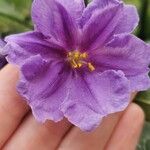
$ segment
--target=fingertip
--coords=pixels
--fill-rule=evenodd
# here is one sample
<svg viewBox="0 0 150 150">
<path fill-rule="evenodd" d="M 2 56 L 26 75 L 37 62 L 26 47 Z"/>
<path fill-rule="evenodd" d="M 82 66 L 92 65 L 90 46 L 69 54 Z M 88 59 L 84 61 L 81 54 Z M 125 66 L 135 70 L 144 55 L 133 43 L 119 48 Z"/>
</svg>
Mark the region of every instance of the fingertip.
<svg viewBox="0 0 150 150">
<path fill-rule="evenodd" d="M 138 125 L 143 126 L 144 120 L 145 120 L 145 116 L 144 112 L 141 107 L 137 104 L 136 103 L 132 103 L 132 105 L 131 103 L 127 109 L 127 115 L 130 115 L 131 119 L 134 120 L 135 125 L 136 124 L 140 124 Z"/>
<path fill-rule="evenodd" d="M 129 150 L 133 150 L 135 149 L 137 144 L 139 140 L 140 135 L 143 127 L 144 121 L 145 116 L 143 110 L 142 111 L 141 107 L 134 103 L 131 103 L 126 110 L 123 114 L 123 115 L 115 129 L 112 135 L 112 136 L 108 142 L 105 148 L 107 150 L 120 150 L 120 149 L 124 150 L 128 149 Z M 119 144 L 118 142 L 119 140 Z M 126 148 L 125 146 L 126 144 Z"/>
</svg>

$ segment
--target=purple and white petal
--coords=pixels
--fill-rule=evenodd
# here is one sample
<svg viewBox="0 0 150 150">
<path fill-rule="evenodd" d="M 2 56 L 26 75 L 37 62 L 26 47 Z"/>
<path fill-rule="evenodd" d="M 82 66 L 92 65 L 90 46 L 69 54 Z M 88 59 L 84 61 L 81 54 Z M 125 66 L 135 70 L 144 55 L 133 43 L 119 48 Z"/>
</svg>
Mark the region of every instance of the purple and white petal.
<svg viewBox="0 0 150 150">
<path fill-rule="evenodd" d="M 69 49 L 75 48 L 76 43 L 77 45 L 78 39 L 78 34 L 77 25 L 76 23 L 67 11 L 61 4 L 54 0 L 35 0 L 33 1 L 32 10 L 32 19 L 35 24 L 35 26 L 36 30 L 42 33 L 45 37 L 49 37 L 53 38 L 61 43 L 61 45 Z"/>
<path fill-rule="evenodd" d="M 31 57 L 25 61 L 21 68 L 21 77 L 17 88 L 19 92 L 22 96 L 26 98 L 26 100 L 32 109 L 32 111 L 36 119 L 42 122 L 44 122 L 48 119 L 56 121 L 60 121 L 63 117 L 63 114 L 59 109 L 61 103 L 65 98 L 67 96 L 66 91 L 65 82 L 64 82 L 67 78 L 67 70 L 65 73 L 64 64 L 61 62 L 48 62 L 44 60 L 43 59 L 40 55 L 36 55 L 36 56 Z"/>
<path fill-rule="evenodd" d="M 7 43 L 5 47 L 3 49 L 3 54 L 7 55 L 6 56 L 7 61 L 12 64 L 20 65 L 28 58 L 32 56 L 31 53 L 28 52 L 15 43 L 11 42 Z"/>
<path fill-rule="evenodd" d="M 12 42 L 16 43 L 17 44 L 28 51 L 32 53 L 36 52 L 40 53 L 41 52 L 40 49 L 42 46 L 43 50 L 44 51 L 48 51 L 48 48 L 50 49 L 63 50 L 65 49 L 59 45 L 60 44 L 55 42 L 57 41 L 54 41 L 50 38 L 46 38 L 42 33 L 34 31 L 29 31 L 31 32 L 27 32 L 18 34 L 11 35 L 6 37 L 5 40 L 7 43 Z M 48 47 L 47 49 L 45 48 L 44 50 L 44 46 L 47 47 Z"/>
<path fill-rule="evenodd" d="M 4 47 L 6 43 L 1 39 L 0 40 L 0 48 L 3 48 Z"/>
<path fill-rule="evenodd" d="M 150 88 L 150 78 L 148 74 L 149 72 L 149 68 L 146 73 L 145 71 L 142 75 L 142 73 L 135 76 L 130 76 L 127 78 L 131 81 L 130 82 L 131 87 L 130 87 L 133 92 L 136 91 L 144 91 Z"/>
<path fill-rule="evenodd" d="M 66 117 L 68 118 L 70 122 L 71 122 L 83 130 L 89 131 L 93 129 L 98 126 L 101 120 L 104 116 L 106 116 L 111 113 L 124 110 L 127 106 L 129 102 L 129 97 L 130 93 L 129 88 L 129 82 L 128 80 L 121 71 L 116 71 L 110 70 L 102 73 L 103 74 L 97 73 L 92 73 L 81 75 L 72 76 L 69 81 L 67 85 L 68 89 L 68 96 L 64 101 L 61 107 L 61 109 Z"/>
<path fill-rule="evenodd" d="M 139 14 L 138 16 L 137 8 L 135 6 L 131 5 L 125 5 L 123 10 L 122 11 L 122 17 L 118 23 L 118 24 L 113 32 L 114 34 L 129 33 L 133 32 L 136 28 L 138 26 L 139 20 Z"/>
<path fill-rule="evenodd" d="M 91 57 L 98 67 L 99 71 L 103 71 L 111 69 L 117 70 L 121 70 L 125 73 L 126 77 L 130 80 L 131 84 L 131 90 L 135 91 L 136 90 L 144 90 L 150 87 L 150 82 L 148 76 L 149 69 L 148 67 L 150 63 L 150 46 L 134 36 L 135 35 L 125 34 L 119 34 L 121 35 L 116 35 L 112 41 L 108 43 L 106 47 L 105 48 L 98 51 L 95 51 L 95 55 L 94 52 L 92 57 Z"/>
<path fill-rule="evenodd" d="M 4 48 L 6 44 L 6 42 L 4 40 L 0 39 L 0 55 L 3 56 L 4 55 L 5 57 L 5 53 Z"/>
<path fill-rule="evenodd" d="M 103 9 L 104 9 L 108 6 L 121 4 L 120 3 L 118 0 L 104 0 L 106 1 L 102 0 L 92 0 L 92 2 L 90 2 L 84 10 L 82 16 L 80 20 L 80 25 L 82 29 L 86 24 L 93 16 L 95 14 L 99 12 L 99 11 L 103 11 Z"/>
<path fill-rule="evenodd" d="M 81 48 L 84 50 L 93 50 L 103 47 L 115 34 L 128 33 L 132 32 L 135 28 L 137 25 L 139 20 L 138 16 L 137 11 L 134 6 L 130 5 L 124 5 L 124 3 L 120 1 L 114 0 L 109 0 L 105 2 L 101 2 L 101 0 L 97 0 L 90 3 L 88 8 L 87 9 L 87 11 L 85 8 L 85 15 L 83 12 L 83 16 L 81 19 L 81 25 L 83 29 L 83 40 L 81 44 Z M 100 6 L 100 7 L 97 6 L 101 5 Z"/>
<path fill-rule="evenodd" d="M 3 49 L 6 43 L 2 40 L 0 38 L 0 70 L 7 62 L 4 56 L 4 50 Z"/>
<path fill-rule="evenodd" d="M 12 35 L 5 38 L 5 40 L 7 43 L 3 50 L 7 56 L 7 59 L 13 63 L 17 64 L 21 64 L 22 63 L 28 58 L 31 56 L 39 54 L 44 58 L 47 59 L 61 59 L 63 56 L 65 52 L 64 48 L 55 43 L 51 42 L 50 39 L 48 41 L 41 33 L 35 32 L 27 32 L 25 33 Z"/>
<path fill-rule="evenodd" d="M 82 15 L 84 8 L 85 10 L 85 5 L 84 0 L 72 0 L 70 3 L 70 0 L 57 0 L 60 4 L 64 6 L 64 7 L 72 17 L 74 20 L 78 21 L 79 19 Z"/>
<path fill-rule="evenodd" d="M 92 12 L 91 16 L 85 23 L 85 24 L 82 29 L 83 31 L 83 36 L 81 44 L 81 49 L 86 50 L 84 51 L 89 51 L 95 49 L 96 49 L 103 46 L 106 40 L 110 37 L 112 32 L 121 18 L 121 15 L 120 15 L 123 8 L 123 4 L 121 3 L 114 4 L 110 3 L 110 4 L 102 9 L 94 9 L 94 12 Z M 83 19 L 84 21 L 84 16 Z M 90 12 L 90 9 L 89 10 Z M 82 22 L 82 19 L 81 20 Z"/>
</svg>

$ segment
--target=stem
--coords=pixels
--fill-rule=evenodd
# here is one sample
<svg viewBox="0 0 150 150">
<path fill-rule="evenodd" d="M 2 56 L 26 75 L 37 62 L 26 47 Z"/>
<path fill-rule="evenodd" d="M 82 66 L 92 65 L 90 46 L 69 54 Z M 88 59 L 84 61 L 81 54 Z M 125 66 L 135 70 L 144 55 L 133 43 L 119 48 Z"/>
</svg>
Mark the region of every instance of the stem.
<svg viewBox="0 0 150 150">
<path fill-rule="evenodd" d="M 4 17 L 16 22 L 21 25 L 29 29 L 32 29 L 32 25 L 28 24 L 28 23 L 21 20 L 13 16 L 0 12 L 0 16 Z"/>
</svg>

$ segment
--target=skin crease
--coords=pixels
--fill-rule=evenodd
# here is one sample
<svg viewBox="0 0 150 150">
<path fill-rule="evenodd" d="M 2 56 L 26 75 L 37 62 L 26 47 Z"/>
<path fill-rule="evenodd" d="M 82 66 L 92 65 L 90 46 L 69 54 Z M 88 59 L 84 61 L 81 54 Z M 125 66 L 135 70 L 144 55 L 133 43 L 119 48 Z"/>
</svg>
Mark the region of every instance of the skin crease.
<svg viewBox="0 0 150 150">
<path fill-rule="evenodd" d="M 37 122 L 33 117 L 27 105 L 21 98 L 17 93 L 15 89 L 16 83 L 18 79 L 18 72 L 16 67 L 8 65 L 0 71 L 0 150 L 34 150 L 32 149 L 41 150 L 121 150 L 135 150 L 137 144 L 139 139 L 144 120 L 144 114 L 140 107 L 133 103 L 131 103 L 125 111 L 113 114 L 104 119 L 102 123 L 95 131 L 88 133 L 82 132 L 77 128 L 73 126 L 65 119 L 63 121 L 56 123 L 49 121 L 43 124 Z"/>
</svg>

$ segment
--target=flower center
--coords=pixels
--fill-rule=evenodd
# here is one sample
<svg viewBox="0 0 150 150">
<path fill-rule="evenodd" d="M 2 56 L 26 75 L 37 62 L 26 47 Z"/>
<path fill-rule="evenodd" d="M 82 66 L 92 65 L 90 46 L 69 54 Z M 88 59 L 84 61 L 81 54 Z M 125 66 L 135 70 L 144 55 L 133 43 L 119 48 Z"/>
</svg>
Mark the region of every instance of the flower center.
<svg viewBox="0 0 150 150">
<path fill-rule="evenodd" d="M 68 60 L 72 68 L 75 69 L 80 68 L 84 66 L 89 67 L 87 68 L 91 71 L 94 71 L 95 69 L 95 68 L 92 63 L 87 61 L 88 55 L 86 52 L 82 53 L 81 52 L 76 50 L 77 51 L 68 52 L 67 56 L 67 60 Z"/>
</svg>

